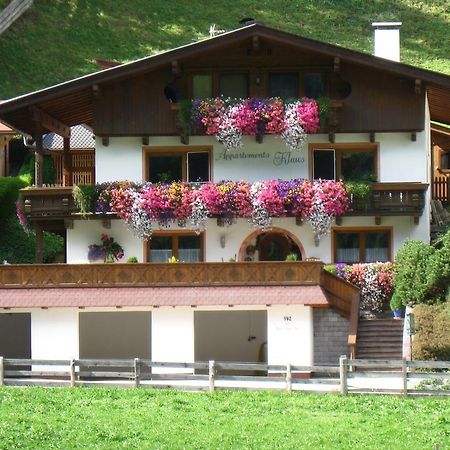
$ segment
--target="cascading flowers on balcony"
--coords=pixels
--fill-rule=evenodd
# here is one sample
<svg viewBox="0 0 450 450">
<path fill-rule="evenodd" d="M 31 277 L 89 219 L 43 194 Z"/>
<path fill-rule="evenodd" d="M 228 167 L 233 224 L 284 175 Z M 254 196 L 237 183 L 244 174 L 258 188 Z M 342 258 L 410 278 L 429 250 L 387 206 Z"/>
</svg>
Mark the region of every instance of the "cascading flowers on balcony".
<svg viewBox="0 0 450 450">
<path fill-rule="evenodd" d="M 348 196 L 341 182 L 317 180 L 312 182 L 302 179 L 295 179 L 290 181 L 272 180 L 250 183 L 242 181 L 224 181 L 217 183 L 190 184 L 180 182 L 136 185 L 131 183 L 121 185 L 111 191 L 110 211 L 115 213 L 126 222 L 139 238 L 148 238 L 152 234 L 152 221 L 156 221 L 160 226 L 167 226 L 174 222 L 191 225 L 198 232 L 205 229 L 208 217 L 221 218 L 226 224 L 231 224 L 235 218 L 247 218 L 253 226 L 264 229 L 269 228 L 274 217 L 299 217 L 309 221 L 316 236 L 319 237 L 329 231 L 333 218 L 344 214 L 348 206 Z"/>
<path fill-rule="evenodd" d="M 300 150 L 306 139 L 306 133 L 316 133 L 319 128 L 319 107 L 315 100 L 307 98 L 289 103 L 284 103 L 280 98 L 254 99 L 236 99 L 220 97 L 215 98 L 197 99 L 192 102 L 192 108 L 191 112 L 193 120 L 196 125 L 205 129 L 206 134 L 215 135 L 219 142 L 223 144 L 227 150 L 235 149 L 242 146 L 242 135 L 248 135 L 252 136 L 266 134 L 275 134 L 280 135 L 290 150 Z"/>
</svg>

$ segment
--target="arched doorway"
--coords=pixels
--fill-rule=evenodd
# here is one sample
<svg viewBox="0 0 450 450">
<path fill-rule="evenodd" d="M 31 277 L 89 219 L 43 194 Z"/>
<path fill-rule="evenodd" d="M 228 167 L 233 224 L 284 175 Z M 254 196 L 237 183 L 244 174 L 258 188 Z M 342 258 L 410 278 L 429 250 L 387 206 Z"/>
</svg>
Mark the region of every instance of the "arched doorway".
<svg viewBox="0 0 450 450">
<path fill-rule="evenodd" d="M 239 261 L 285 261 L 287 256 L 294 253 L 299 261 L 305 258 L 304 248 L 298 238 L 288 231 L 280 228 L 272 228 L 267 231 L 260 230 L 256 231 L 247 237 L 243 242 L 240 248 L 238 258 Z"/>
</svg>

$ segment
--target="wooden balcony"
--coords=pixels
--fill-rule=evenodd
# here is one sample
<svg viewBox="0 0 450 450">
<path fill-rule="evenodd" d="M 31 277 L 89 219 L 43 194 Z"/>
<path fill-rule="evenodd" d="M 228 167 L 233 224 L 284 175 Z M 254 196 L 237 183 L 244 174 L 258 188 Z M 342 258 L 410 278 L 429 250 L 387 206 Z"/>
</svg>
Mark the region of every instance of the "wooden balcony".
<svg viewBox="0 0 450 450">
<path fill-rule="evenodd" d="M 321 281 L 322 261 L 304 261 L 302 262 L 248 262 L 226 263 L 215 262 L 199 263 L 179 263 L 171 264 L 165 263 L 119 264 L 44 264 L 22 265 L 0 265 L 0 289 L 23 288 L 59 288 L 126 287 L 166 287 L 219 286 L 248 286 L 295 285 L 300 286 L 319 285 Z"/>
<path fill-rule="evenodd" d="M 422 214 L 425 203 L 425 194 L 429 184 L 422 183 L 374 183 L 368 199 L 352 199 L 350 208 L 346 215 L 351 216 L 413 216 L 417 221 Z M 24 202 L 26 212 L 31 220 L 67 219 L 74 215 L 79 214 L 79 210 L 75 206 L 72 194 L 72 187 L 45 187 L 41 188 L 29 188 L 21 190 L 21 196 Z M 104 218 L 104 215 L 98 215 L 99 218 Z"/>
<path fill-rule="evenodd" d="M 36 219 L 61 219 L 70 217 L 74 213 L 80 212 L 75 205 L 72 193 L 73 187 L 52 187 L 28 188 L 20 190 L 20 195 L 23 200 L 25 212 L 31 220 Z"/>
<path fill-rule="evenodd" d="M 351 199 L 350 207 L 345 216 L 375 216 L 376 218 L 382 216 L 413 216 L 416 224 L 423 212 L 425 204 L 425 194 L 428 188 L 428 184 L 424 183 L 373 183 L 371 191 L 368 198 L 362 199 Z"/>
</svg>

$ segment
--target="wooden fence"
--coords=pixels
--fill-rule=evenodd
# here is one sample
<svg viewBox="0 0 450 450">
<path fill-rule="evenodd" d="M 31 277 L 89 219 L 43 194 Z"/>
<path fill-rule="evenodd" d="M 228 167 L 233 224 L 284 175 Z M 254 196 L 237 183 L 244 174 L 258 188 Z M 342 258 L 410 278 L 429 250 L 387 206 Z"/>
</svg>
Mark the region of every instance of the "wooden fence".
<svg viewBox="0 0 450 450">
<path fill-rule="evenodd" d="M 434 200 L 438 200 L 442 202 L 442 204 L 446 206 L 446 205 L 450 204 L 450 176 L 436 176 L 433 181 L 432 197 Z"/>
<path fill-rule="evenodd" d="M 185 363 L 167 362 L 157 362 L 145 359 L 116 359 L 112 360 L 88 359 L 56 360 L 21 359 L 0 358 L 0 386 L 92 386 L 139 387 L 160 389 L 173 388 L 185 390 L 208 391 L 237 389 L 242 390 L 274 390 L 335 392 L 344 395 L 351 393 L 360 393 L 410 395 L 450 395 L 450 361 L 363 360 L 352 359 L 342 356 L 337 366 L 324 366 L 272 365 L 257 363 L 229 362 L 218 362 L 214 361 Z M 417 382 L 431 382 L 432 388 L 436 380 L 446 382 L 446 389 L 418 389 Z M 372 386 L 367 386 L 368 379 Z M 312 377 L 305 378 L 305 374 Z"/>
</svg>

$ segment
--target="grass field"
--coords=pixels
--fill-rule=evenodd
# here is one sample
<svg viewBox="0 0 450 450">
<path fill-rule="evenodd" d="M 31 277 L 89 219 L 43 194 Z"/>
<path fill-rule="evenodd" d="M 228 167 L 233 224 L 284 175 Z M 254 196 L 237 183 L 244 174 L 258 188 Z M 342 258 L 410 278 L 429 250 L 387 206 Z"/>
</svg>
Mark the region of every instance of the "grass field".
<svg viewBox="0 0 450 450">
<path fill-rule="evenodd" d="M 445 398 L 407 398 L 379 396 L 352 396 L 292 394 L 261 392 L 252 393 L 232 392 L 219 392 L 208 394 L 145 390 L 87 389 L 3 388 L 0 392 L 0 449 L 18 448 L 49 449 L 93 448 L 110 449 L 122 448 L 195 449 L 211 448 L 294 449 L 433 449 L 436 443 L 441 450 L 450 448 L 450 401 Z"/>
<path fill-rule="evenodd" d="M 407 63 L 450 74 L 450 12 L 447 0 L 378 0 L 374 1 L 356 0 L 210 0 L 206 2 L 202 0 L 130 0 L 126 1 L 96 0 L 34 0 L 33 6 L 10 28 L 0 36 L 0 53 L 2 57 L 0 68 L 0 99 L 43 87 L 97 70 L 94 62 L 95 58 L 128 61 L 187 43 L 207 36 L 209 26 L 215 22 L 219 28 L 230 30 L 237 28 L 239 19 L 244 16 L 253 17 L 269 26 L 350 48 L 371 53 L 373 45 L 371 21 L 398 20 L 403 22 L 401 34 L 402 60 Z"/>
</svg>

